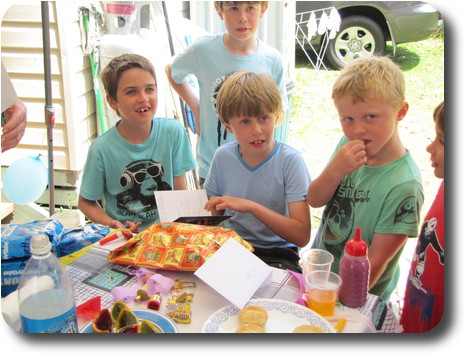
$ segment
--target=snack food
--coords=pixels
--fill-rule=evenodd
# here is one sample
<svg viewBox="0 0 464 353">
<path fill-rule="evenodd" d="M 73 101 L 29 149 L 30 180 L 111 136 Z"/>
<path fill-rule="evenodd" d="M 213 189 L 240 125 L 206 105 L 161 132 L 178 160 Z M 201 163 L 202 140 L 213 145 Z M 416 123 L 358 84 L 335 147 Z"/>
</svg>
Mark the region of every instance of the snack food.
<svg viewBox="0 0 464 353">
<path fill-rule="evenodd" d="M 293 333 L 325 333 L 325 332 L 322 328 L 312 325 L 300 325 L 294 329 Z"/>
<path fill-rule="evenodd" d="M 230 238 L 233 238 L 249 250 L 253 252 L 253 247 L 233 231 L 225 228 L 213 226 L 206 226 L 182 223 L 170 222 L 172 223 L 161 223 L 155 224 L 136 235 L 125 244 L 111 251 L 107 257 L 110 262 L 141 267 L 159 269 L 182 271 L 195 271 Z"/>
<path fill-rule="evenodd" d="M 268 314 L 266 310 L 259 306 L 249 306 L 239 310 L 238 317 L 240 324 L 250 324 L 259 326 L 264 327 L 265 324 L 268 318 Z"/>
<path fill-rule="evenodd" d="M 105 308 L 103 309 L 97 313 L 92 320 L 92 324 L 93 332 L 96 333 L 108 333 L 112 332 L 114 324 L 113 323 L 109 309 Z"/>
<path fill-rule="evenodd" d="M 252 324 L 244 324 L 240 326 L 239 326 L 235 332 L 236 333 L 266 333 L 266 331 L 260 326 Z"/>
</svg>

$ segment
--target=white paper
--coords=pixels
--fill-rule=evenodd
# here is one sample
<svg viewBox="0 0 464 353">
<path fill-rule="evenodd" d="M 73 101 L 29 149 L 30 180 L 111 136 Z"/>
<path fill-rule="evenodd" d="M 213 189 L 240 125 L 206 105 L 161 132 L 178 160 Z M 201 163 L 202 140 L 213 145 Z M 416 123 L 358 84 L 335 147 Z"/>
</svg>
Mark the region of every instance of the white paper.
<svg viewBox="0 0 464 353">
<path fill-rule="evenodd" d="M 198 190 L 183 190 L 161 191 L 156 191 L 154 192 L 161 223 L 166 222 L 172 222 L 180 217 L 189 216 L 211 216 L 211 213 L 205 210 L 204 207 L 207 202 L 207 195 L 205 189 L 200 189 Z"/>
<path fill-rule="evenodd" d="M 241 310 L 247 304 L 254 294 L 263 284 L 271 279 L 272 273 L 272 268 L 235 240 L 230 238 L 226 243 L 215 252 L 194 274 Z"/>
</svg>

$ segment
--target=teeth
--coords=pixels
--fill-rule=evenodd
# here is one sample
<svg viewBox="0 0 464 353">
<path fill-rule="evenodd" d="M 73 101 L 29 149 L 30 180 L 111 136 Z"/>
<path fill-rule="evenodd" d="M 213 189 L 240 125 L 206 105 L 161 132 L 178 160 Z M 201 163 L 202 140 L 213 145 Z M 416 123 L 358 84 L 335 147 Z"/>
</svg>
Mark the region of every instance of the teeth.
<svg viewBox="0 0 464 353">
<path fill-rule="evenodd" d="M 139 112 L 145 112 L 149 110 L 149 108 L 142 108 L 137 110 Z"/>
</svg>

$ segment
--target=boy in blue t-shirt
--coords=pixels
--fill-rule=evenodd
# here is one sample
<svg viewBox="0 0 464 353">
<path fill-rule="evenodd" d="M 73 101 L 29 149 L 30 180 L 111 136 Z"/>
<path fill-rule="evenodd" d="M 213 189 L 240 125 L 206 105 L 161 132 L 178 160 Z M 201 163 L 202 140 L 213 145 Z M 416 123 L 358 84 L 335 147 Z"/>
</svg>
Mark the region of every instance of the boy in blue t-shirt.
<svg viewBox="0 0 464 353">
<path fill-rule="evenodd" d="M 281 97 L 275 82 L 270 75 L 240 71 L 231 75 L 222 86 L 217 97 L 217 113 L 228 132 L 235 136 L 236 142 L 225 144 L 217 149 L 204 185 L 208 194 L 212 196 L 204 208 L 214 214 L 223 213 L 231 217 L 222 223 L 224 227 L 234 230 L 243 238 L 253 245 L 255 254 L 270 266 L 301 272 L 299 264 L 299 248 L 308 244 L 310 237 L 310 213 L 306 198 L 307 189 L 311 180 L 301 153 L 287 144 L 274 140 L 274 129 L 283 119 Z"/>
<path fill-rule="evenodd" d="M 159 221 L 159 215 L 153 191 L 186 189 L 186 172 L 195 168 L 195 163 L 185 128 L 176 119 L 162 118 L 154 118 L 158 104 L 156 75 L 152 64 L 143 56 L 132 54 L 125 54 L 111 60 L 102 72 L 101 76 L 107 95 L 107 100 L 111 108 L 115 110 L 121 119 L 116 124 L 93 142 L 89 150 L 81 184 L 78 207 L 90 221 L 103 224 L 116 229 L 127 228 L 133 232 L 138 232 Z M 99 200 L 104 200 L 104 209 L 100 205 Z"/>
</svg>

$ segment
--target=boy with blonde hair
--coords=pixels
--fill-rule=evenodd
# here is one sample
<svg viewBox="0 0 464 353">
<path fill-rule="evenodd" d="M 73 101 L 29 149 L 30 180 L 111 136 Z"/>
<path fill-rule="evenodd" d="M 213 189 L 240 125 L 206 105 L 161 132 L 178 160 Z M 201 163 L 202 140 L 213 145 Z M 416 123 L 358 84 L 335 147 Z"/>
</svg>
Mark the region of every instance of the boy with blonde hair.
<svg viewBox="0 0 464 353">
<path fill-rule="evenodd" d="M 387 300 L 395 287 L 399 276 L 398 260 L 408 237 L 416 237 L 420 218 L 420 212 L 423 202 L 423 192 L 419 170 L 408 150 L 402 144 L 398 130 L 398 123 L 406 116 L 409 107 L 405 99 L 405 83 L 401 70 L 388 58 L 374 56 L 356 59 L 344 68 L 333 86 L 332 97 L 339 116 L 344 135 L 338 144 L 328 164 L 319 177 L 312 182 L 308 191 L 308 203 L 313 207 L 325 206 L 321 223 L 313 247 L 326 249 L 334 255 L 333 271 L 338 272 L 340 259 L 343 255 L 346 243 L 354 234 L 355 227 L 361 226 L 362 236 L 369 246 L 368 257 L 371 266 L 369 291 Z"/>
<path fill-rule="evenodd" d="M 102 80 L 110 107 L 115 110 L 121 119 L 106 132 L 95 140 L 90 147 L 81 183 L 78 207 L 91 221 L 103 224 L 117 229 L 127 228 L 133 232 L 138 232 L 159 221 L 159 214 L 153 191 L 187 189 L 185 172 L 195 168 L 194 159 L 185 129 L 181 123 L 174 119 L 155 117 L 158 101 L 156 76 L 153 65 L 145 57 L 134 54 L 124 54 L 111 60 L 101 73 Z M 104 199 L 104 207 L 98 202 Z"/>
<path fill-rule="evenodd" d="M 240 71 L 231 75 L 222 86 L 217 97 L 217 113 L 226 129 L 235 136 L 236 142 L 225 144 L 218 148 L 215 154 L 204 186 L 208 194 L 213 196 L 204 207 L 215 214 L 223 212 L 231 218 L 223 222 L 223 226 L 232 229 L 254 246 L 256 255 L 269 265 L 300 272 L 298 248 L 306 245 L 310 238 L 310 213 L 306 198 L 307 189 L 311 180 L 300 152 L 285 144 L 274 140 L 274 129 L 282 120 L 282 108 L 281 97 L 275 82 L 269 75 Z"/>
<path fill-rule="evenodd" d="M 226 32 L 217 35 L 205 36 L 198 39 L 177 56 L 171 64 L 166 67 L 166 74 L 171 85 L 192 111 L 195 119 L 196 131 L 198 135 L 196 155 L 200 180 L 201 185 L 206 177 L 215 151 L 221 145 L 234 140 L 233 136 L 223 127 L 216 114 L 215 108 L 216 96 L 221 86 L 228 76 L 237 71 L 244 70 L 260 73 L 266 73 L 272 76 L 279 87 L 280 93 L 284 100 L 284 112 L 286 108 L 286 93 L 283 67 L 281 55 L 278 51 L 255 37 L 261 19 L 264 15 L 268 7 L 268 1 L 215 1 L 215 8 L 226 28 Z M 199 98 L 189 85 L 186 78 L 189 73 L 195 75 L 199 82 Z"/>
</svg>

